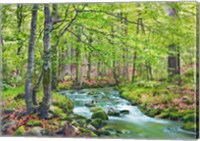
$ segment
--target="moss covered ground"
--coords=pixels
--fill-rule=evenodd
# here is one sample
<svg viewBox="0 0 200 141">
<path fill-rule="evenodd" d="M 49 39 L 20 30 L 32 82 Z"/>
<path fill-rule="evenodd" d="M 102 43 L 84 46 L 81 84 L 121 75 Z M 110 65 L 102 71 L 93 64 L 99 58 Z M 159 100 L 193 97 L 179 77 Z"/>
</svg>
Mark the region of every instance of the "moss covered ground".
<svg viewBox="0 0 200 141">
<path fill-rule="evenodd" d="M 197 117 L 195 109 L 196 109 L 196 94 L 194 89 L 194 85 L 191 85 L 187 84 L 180 86 L 180 85 L 158 82 L 139 82 L 141 83 L 129 84 L 121 84 L 120 86 L 116 87 L 120 92 L 122 97 L 128 100 L 134 105 L 138 105 L 138 106 L 142 112 L 149 116 L 157 118 L 162 118 L 179 121 L 183 122 L 183 124 L 181 128 L 186 130 L 195 131 L 196 129 L 196 119 Z"/>
</svg>

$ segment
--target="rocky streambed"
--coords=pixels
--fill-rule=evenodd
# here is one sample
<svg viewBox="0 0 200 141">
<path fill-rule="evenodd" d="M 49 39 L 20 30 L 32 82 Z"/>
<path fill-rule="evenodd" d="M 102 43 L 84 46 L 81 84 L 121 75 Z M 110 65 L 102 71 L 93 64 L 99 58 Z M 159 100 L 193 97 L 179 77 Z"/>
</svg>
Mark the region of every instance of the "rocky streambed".
<svg viewBox="0 0 200 141">
<path fill-rule="evenodd" d="M 75 106 L 73 112 L 78 115 L 84 116 L 90 120 L 92 120 L 90 129 L 97 128 L 96 132 L 100 137 L 109 138 L 123 138 L 156 139 L 195 139 L 196 133 L 180 129 L 181 123 L 179 122 L 168 120 L 153 118 L 148 116 L 141 112 L 137 106 L 133 106 L 130 102 L 120 97 L 119 92 L 110 88 L 103 88 L 99 89 L 85 89 L 76 91 L 72 90 L 58 92 L 61 94 L 66 95 L 73 101 Z"/>
</svg>

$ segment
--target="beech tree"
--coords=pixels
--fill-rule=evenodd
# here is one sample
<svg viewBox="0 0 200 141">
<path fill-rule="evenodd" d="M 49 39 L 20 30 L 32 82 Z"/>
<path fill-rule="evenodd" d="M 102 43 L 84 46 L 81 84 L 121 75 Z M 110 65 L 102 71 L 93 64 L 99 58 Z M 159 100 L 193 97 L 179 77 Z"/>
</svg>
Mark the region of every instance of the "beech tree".
<svg viewBox="0 0 200 141">
<path fill-rule="evenodd" d="M 28 53 L 28 62 L 27 75 L 25 89 L 25 98 L 27 110 L 28 113 L 32 113 L 34 110 L 32 95 L 32 82 L 34 66 L 34 56 L 35 40 L 36 29 L 37 21 L 37 17 L 38 5 L 36 4 L 34 4 L 32 11 L 31 29 L 30 34 L 29 46 Z"/>
<path fill-rule="evenodd" d="M 51 56 L 51 52 L 50 50 L 51 46 L 50 42 L 51 42 L 50 38 L 52 26 L 51 16 L 50 9 L 48 4 L 45 4 L 44 7 L 44 14 L 45 18 L 44 25 L 44 36 L 43 41 L 44 47 L 44 51 L 43 62 L 44 60 L 43 67 L 43 91 L 44 95 L 39 109 L 41 117 L 47 116 L 48 110 L 50 108 L 52 95 L 51 82 L 52 74 L 50 58 Z"/>
</svg>

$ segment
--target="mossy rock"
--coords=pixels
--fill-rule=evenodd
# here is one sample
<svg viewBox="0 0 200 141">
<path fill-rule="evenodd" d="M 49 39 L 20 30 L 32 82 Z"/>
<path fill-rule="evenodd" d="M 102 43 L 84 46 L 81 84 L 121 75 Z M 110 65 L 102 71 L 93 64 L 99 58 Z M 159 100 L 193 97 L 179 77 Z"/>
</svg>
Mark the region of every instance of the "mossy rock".
<svg viewBox="0 0 200 141">
<path fill-rule="evenodd" d="M 129 114 L 130 113 L 129 110 L 122 110 L 121 109 L 120 114 L 126 115 L 124 114 Z"/>
<path fill-rule="evenodd" d="M 82 126 L 86 125 L 86 120 L 84 119 L 80 119 L 76 121 L 81 125 L 79 126 Z"/>
<path fill-rule="evenodd" d="M 70 123 L 73 125 L 77 127 L 78 125 L 79 127 L 79 123 L 75 120 L 74 120 Z"/>
<path fill-rule="evenodd" d="M 42 136 L 44 131 L 44 129 L 40 127 L 34 127 L 30 129 L 25 133 L 25 136 L 36 136 L 34 137 Z"/>
<path fill-rule="evenodd" d="M 67 96 L 55 93 L 53 93 L 53 100 L 52 105 L 56 106 L 63 110 L 63 113 L 64 111 L 67 115 L 68 114 L 72 113 L 74 107 L 73 103 Z"/>
<path fill-rule="evenodd" d="M 196 123 L 194 122 L 187 122 L 183 124 L 181 128 L 185 130 L 191 131 L 195 132 L 197 128 L 196 125 Z"/>
<path fill-rule="evenodd" d="M 96 105 L 92 103 L 88 103 L 84 104 L 86 107 L 95 107 Z"/>
<path fill-rule="evenodd" d="M 119 117 L 120 116 L 120 112 L 118 111 L 108 111 L 107 115 L 108 114 L 110 116 L 118 116 Z"/>
<path fill-rule="evenodd" d="M 71 119 L 83 119 L 87 120 L 88 119 L 84 116 L 75 114 L 73 114 L 69 116 Z"/>
<path fill-rule="evenodd" d="M 91 125 L 95 127 L 95 128 L 99 128 L 103 126 L 103 121 L 99 118 L 94 119 L 92 120 Z"/>
<path fill-rule="evenodd" d="M 43 125 L 42 121 L 38 120 L 30 120 L 25 124 L 28 126 L 32 126 L 30 127 L 37 126 L 42 126 Z"/>
<path fill-rule="evenodd" d="M 55 117 L 59 117 L 63 119 L 67 118 L 66 112 L 65 114 L 62 109 L 56 106 L 52 106 L 50 107 L 50 111 Z"/>
<path fill-rule="evenodd" d="M 98 118 L 102 120 L 108 120 L 108 117 L 105 111 L 103 110 L 96 110 L 98 111 L 94 111 L 92 115 L 92 119 L 94 119 Z"/>
<path fill-rule="evenodd" d="M 23 126 L 18 127 L 17 130 L 12 134 L 15 136 L 16 136 L 25 135 L 23 134 L 27 131 L 25 131 L 25 127 Z"/>
<path fill-rule="evenodd" d="M 119 117 L 120 115 L 120 113 L 118 112 L 108 112 L 109 117 L 110 116 L 114 116 Z"/>
<path fill-rule="evenodd" d="M 79 130 L 82 134 L 82 136 L 89 137 L 97 137 L 97 135 L 93 132 L 87 129 L 82 127 L 78 127 Z"/>
<path fill-rule="evenodd" d="M 94 112 L 100 110 L 104 110 L 102 108 L 98 107 L 94 107 L 89 110 L 92 112 Z"/>
<path fill-rule="evenodd" d="M 58 125 L 58 121 L 56 120 L 49 120 L 48 123 L 50 125 Z"/>
</svg>

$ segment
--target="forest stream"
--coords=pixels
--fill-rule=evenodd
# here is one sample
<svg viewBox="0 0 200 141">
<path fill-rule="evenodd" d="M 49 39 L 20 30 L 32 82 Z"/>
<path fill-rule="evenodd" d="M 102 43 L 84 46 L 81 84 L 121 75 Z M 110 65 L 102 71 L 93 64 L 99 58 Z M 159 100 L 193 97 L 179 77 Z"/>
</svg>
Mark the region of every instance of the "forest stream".
<svg viewBox="0 0 200 141">
<path fill-rule="evenodd" d="M 156 139 L 195 139 L 195 133 L 193 132 L 183 130 L 180 128 L 181 124 L 180 122 L 163 119 L 153 118 L 148 116 L 141 112 L 137 106 L 133 106 L 130 102 L 120 97 L 119 92 L 110 88 L 103 88 L 101 89 L 86 89 L 75 91 L 70 90 L 66 91 L 61 91 L 60 94 L 66 95 L 73 101 L 75 106 L 73 112 L 76 114 L 84 116 L 91 119 L 92 112 L 90 110 L 91 107 L 85 106 L 92 102 L 96 107 L 100 107 L 107 112 L 112 109 L 118 111 L 129 111 L 128 113 L 117 116 L 109 116 L 109 120 L 105 122 L 107 123 L 103 128 L 103 130 L 109 130 L 111 134 L 106 136 L 105 135 L 101 137 L 107 138 L 111 137 L 126 138 L 145 139 L 143 138 Z M 99 93 L 91 96 L 90 91 L 94 91 L 94 90 Z"/>
</svg>

